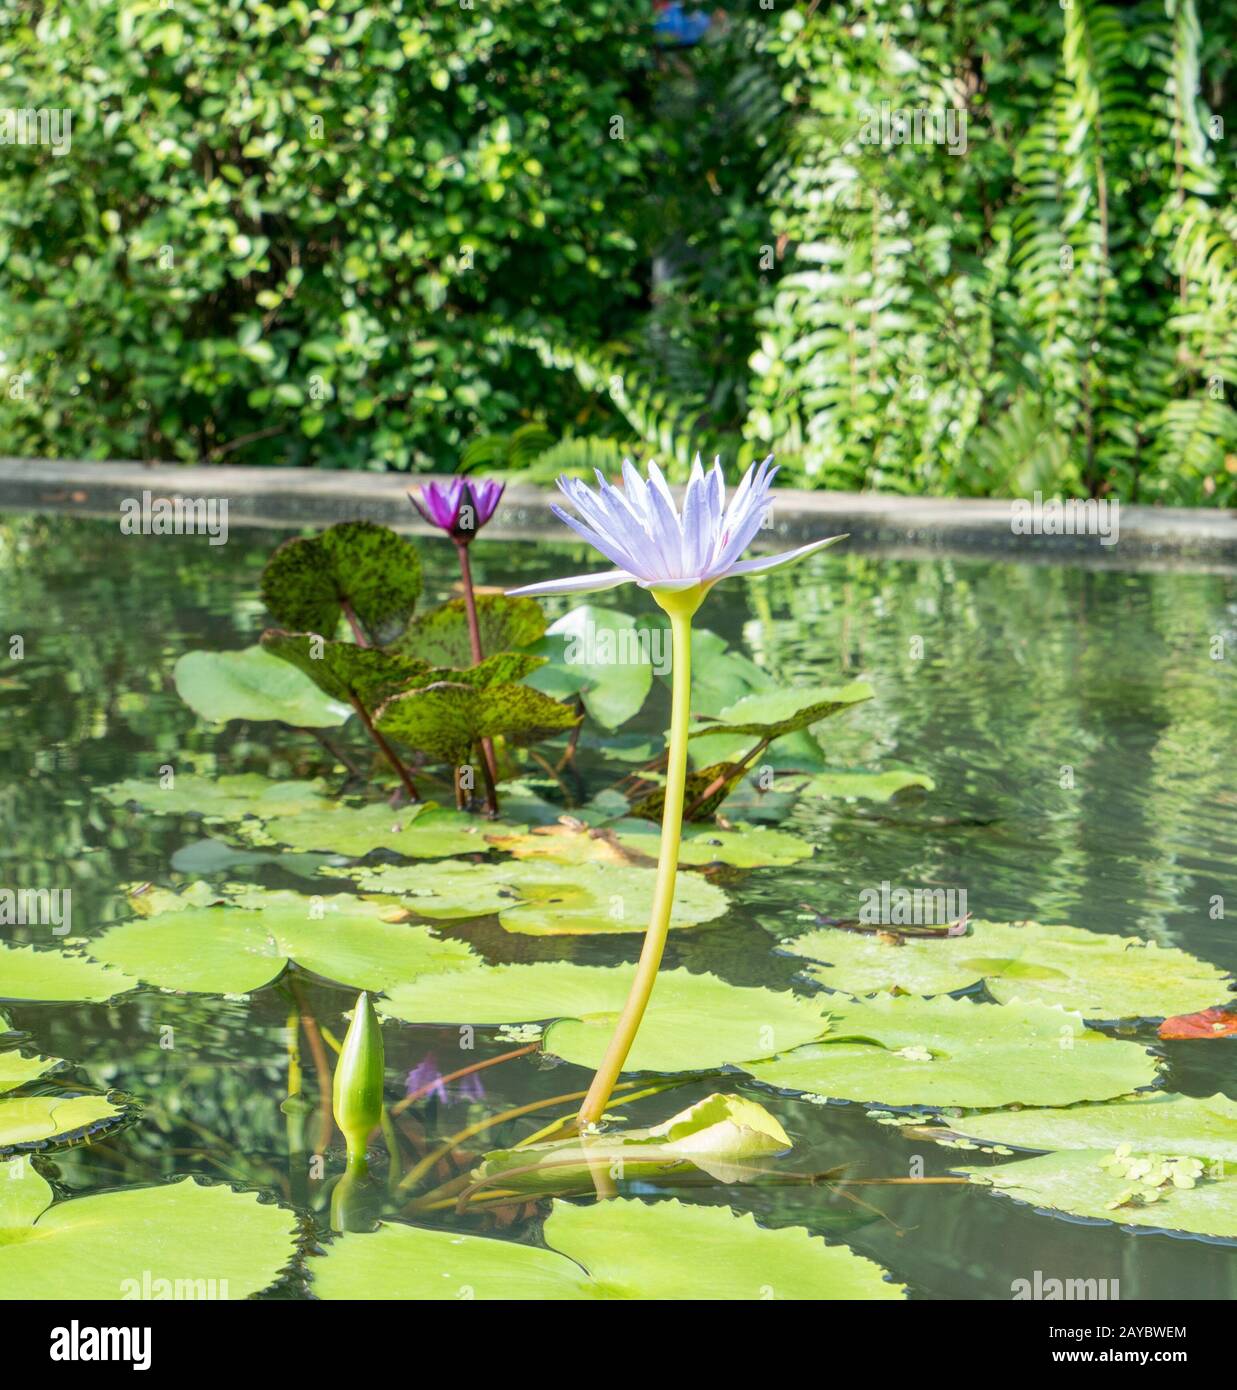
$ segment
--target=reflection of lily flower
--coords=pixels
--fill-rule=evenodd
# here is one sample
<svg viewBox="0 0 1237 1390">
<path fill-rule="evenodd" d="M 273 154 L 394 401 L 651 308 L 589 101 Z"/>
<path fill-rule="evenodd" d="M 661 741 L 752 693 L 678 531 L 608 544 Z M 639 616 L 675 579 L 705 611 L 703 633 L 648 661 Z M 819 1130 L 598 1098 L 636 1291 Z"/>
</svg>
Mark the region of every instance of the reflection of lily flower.
<svg viewBox="0 0 1237 1390">
<path fill-rule="evenodd" d="M 491 519 L 503 494 L 505 484 L 490 480 L 472 481 L 456 476 L 448 484 L 428 483 L 420 486 L 421 503 L 409 492 L 409 500 L 426 522 L 444 531 L 458 542 L 468 543 L 480 528 Z"/>
<path fill-rule="evenodd" d="M 697 456 L 685 491 L 681 514 L 658 466 L 649 462 L 647 483 L 630 462 L 623 461 L 623 489 L 614 488 L 599 472 L 597 492 L 578 479 L 562 476 L 557 484 L 579 513 L 579 519 L 554 506 L 554 513 L 617 566 L 614 570 L 539 583 L 508 591 L 516 595 L 554 594 L 609 589 L 630 581 L 656 592 L 706 590 L 723 578 L 761 573 L 791 563 L 843 538 L 824 538 L 773 557 L 744 560 L 739 558 L 755 538 L 772 503 L 771 486 L 777 471 L 770 457 L 749 469 L 727 504 L 724 478 L 719 460 L 706 475 Z"/>
<path fill-rule="evenodd" d="M 481 1101 L 485 1095 L 484 1087 L 479 1074 L 471 1073 L 461 1078 L 453 1085 L 448 1085 L 446 1077 L 438 1068 L 434 1054 L 428 1054 L 406 1077 L 406 1096 L 422 1099 L 435 1098 L 445 1105 L 467 1101 Z"/>
</svg>

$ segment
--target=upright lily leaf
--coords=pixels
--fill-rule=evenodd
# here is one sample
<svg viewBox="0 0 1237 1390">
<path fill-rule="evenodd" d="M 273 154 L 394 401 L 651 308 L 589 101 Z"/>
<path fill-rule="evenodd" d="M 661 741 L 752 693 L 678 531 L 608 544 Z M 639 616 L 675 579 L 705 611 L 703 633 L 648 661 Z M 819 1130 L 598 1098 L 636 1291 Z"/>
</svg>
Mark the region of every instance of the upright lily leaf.
<svg viewBox="0 0 1237 1390">
<path fill-rule="evenodd" d="M 1065 925 L 1014 924 L 974 921 L 967 935 L 945 938 L 908 938 L 895 945 L 887 936 L 823 927 L 784 944 L 784 949 L 817 962 L 807 973 L 826 986 L 857 995 L 895 989 L 914 994 L 945 994 L 983 981 L 996 1000 L 1059 1004 L 1092 1019 L 1157 1017 L 1201 1007 L 1223 997 L 1232 984 L 1229 975 L 1181 950 L 1131 938 L 1107 935 Z"/>
<path fill-rule="evenodd" d="M 0 1174 L 0 1226 L 6 1227 L 0 1246 L 0 1297 L 28 1300 L 244 1299 L 272 1284 L 296 1253 L 296 1219 L 290 1210 L 223 1186 L 201 1186 L 190 1177 L 162 1186 L 107 1191 L 54 1204 L 51 1188 L 29 1163 L 19 1160 L 22 1170 Z"/>
<path fill-rule="evenodd" d="M 654 668 L 668 661 L 669 639 L 640 624 L 629 614 L 584 603 L 554 622 L 535 650 L 551 659 L 552 665 L 535 679 L 538 687 L 560 696 L 578 692 L 590 717 L 609 730 L 618 727 L 639 712 L 651 688 Z"/>
<path fill-rule="evenodd" d="M 682 1299 L 686 1289 L 694 1299 L 710 1301 L 861 1299 L 900 1299 L 906 1290 L 888 1281 L 879 1266 L 841 1246 L 830 1246 L 798 1227 L 772 1230 L 758 1226 L 751 1214 L 737 1215 L 726 1207 L 687 1205 L 671 1199 L 651 1203 L 619 1198 L 582 1207 L 556 1201 L 543 1231 L 546 1248 L 439 1229 L 390 1224 L 371 1234 L 350 1234 L 334 1239 L 323 1259 L 312 1262 L 315 1294 L 324 1299 L 602 1301 Z"/>
<path fill-rule="evenodd" d="M 574 710 L 525 685 L 499 684 L 478 688 L 455 681 L 433 683 L 392 698 L 378 711 L 376 722 L 383 733 L 456 767 L 467 763 L 476 744 L 483 738 L 505 738 L 517 744 L 530 743 L 565 732 L 579 722 Z"/>
<path fill-rule="evenodd" d="M 280 721 L 297 727 L 320 728 L 340 725 L 353 713 L 350 706 L 327 695 L 303 673 L 256 645 L 239 651 L 198 651 L 185 654 L 174 664 L 173 677 L 180 697 L 202 718 L 219 723 L 237 719 L 252 721 Z"/>
<path fill-rule="evenodd" d="M 464 668 L 474 666 L 465 601 L 459 597 L 415 618 L 396 645 L 399 651 L 437 667 Z M 476 603 L 481 650 L 488 656 L 528 646 L 543 635 L 547 623 L 541 605 L 532 599 L 495 594 L 477 594 Z"/>
<path fill-rule="evenodd" d="M 0 999 L 58 1002 L 102 1002 L 136 987 L 136 979 L 81 955 L 71 954 L 59 948 L 37 949 L 30 947 L 14 947 L 0 941 Z"/>
<path fill-rule="evenodd" d="M 330 898 L 308 897 L 289 892 L 254 889 L 236 896 L 229 905 L 166 912 L 113 927 L 91 944 L 98 957 L 155 986 L 202 993 L 245 994 L 273 982 L 293 959 L 303 969 L 353 988 L 381 991 L 430 971 L 465 972 L 481 965 L 466 943 L 441 938 L 426 928 L 386 919 L 398 913 L 392 906 L 343 895 Z"/>
<path fill-rule="evenodd" d="M 601 1060 L 629 991 L 633 967 L 580 966 L 565 961 L 488 967 L 436 979 L 430 976 L 394 987 L 378 1005 L 381 1014 L 411 1022 L 487 1025 L 555 1020 L 545 1033 L 545 1051 L 583 1067 L 595 1068 Z M 663 969 L 626 1065 L 629 1071 L 683 1072 L 741 1063 L 818 1038 L 827 1026 L 817 1003 L 786 992 L 730 985 L 713 975 Z"/>
<path fill-rule="evenodd" d="M 369 710 L 399 691 L 428 678 L 430 669 L 426 664 L 393 652 L 371 647 L 360 647 L 351 643 L 325 640 L 314 632 L 288 632 L 268 629 L 261 637 L 262 649 L 299 669 L 332 699 L 350 706 L 354 696 Z"/>
<path fill-rule="evenodd" d="M 684 806 L 685 820 L 704 821 L 710 819 L 742 778 L 746 769 L 741 764 L 721 762 L 687 773 Z M 629 814 L 633 817 L 660 822 L 664 811 L 665 789 L 660 787 L 638 799 L 631 805 Z"/>
<path fill-rule="evenodd" d="M 592 1193 L 594 1165 L 601 1163 L 627 1181 L 655 1181 L 700 1171 L 724 1183 L 742 1182 L 762 1173 L 758 1160 L 789 1150 L 791 1141 L 780 1124 L 764 1107 L 740 1097 L 715 1093 L 656 1126 L 608 1131 L 589 1141 L 585 1149 L 577 1137 L 491 1152 L 470 1175 L 470 1182 L 522 1193 Z M 610 1111 L 622 1109 L 620 1097 L 611 1101 Z"/>
<path fill-rule="evenodd" d="M 958 1169 L 974 1183 L 992 1188 L 998 1194 L 1070 1216 L 1211 1237 L 1237 1239 L 1237 1176 L 1219 1166 L 1216 1172 L 1188 1159 L 1176 1162 L 1174 1154 L 1131 1154 L 1126 1157 L 1095 1149 L 1062 1151 L 991 1167 Z"/>
<path fill-rule="evenodd" d="M 1100 1103 L 1059 1108 L 1031 1109 L 969 1116 L 950 1122 L 946 1133 L 1017 1148 L 1048 1151 L 1080 1149 L 1112 1149 L 1126 1144 L 1141 1152 L 1180 1154 L 1237 1166 L 1237 1102 L 1220 1093 L 1204 1099 L 1165 1092 L 1153 1092 Z"/>
<path fill-rule="evenodd" d="M 298 538 L 285 542 L 274 553 L 263 572 L 261 594 L 264 603 L 282 627 L 292 631 L 320 633 L 327 638 L 335 636 L 342 612 L 349 608 L 372 643 L 385 644 L 400 636 L 411 617 L 422 588 L 420 557 L 414 544 L 387 528 L 368 522 L 342 522 L 311 538 Z"/>
<path fill-rule="evenodd" d="M 1011 1105 L 1064 1105 L 1086 1100 L 1105 1100 L 1153 1084 L 1157 1076 L 1155 1057 L 1136 1043 L 1116 1041 L 1086 1028 L 1077 1015 L 1043 1005 L 1019 1003 L 1000 1006 L 950 998 L 881 997 L 865 1003 L 850 1002 L 831 1007 L 828 1039 L 743 1068 L 770 1086 L 837 1099 L 903 1106 L 990 1108 Z"/>
<path fill-rule="evenodd" d="M 770 740 L 805 729 L 855 704 L 871 699 L 874 692 L 867 682 L 853 682 L 843 686 L 769 690 L 748 695 L 722 711 L 718 716 L 704 716 L 690 734 L 692 738 L 700 738 L 718 734 L 739 735 Z"/>
</svg>

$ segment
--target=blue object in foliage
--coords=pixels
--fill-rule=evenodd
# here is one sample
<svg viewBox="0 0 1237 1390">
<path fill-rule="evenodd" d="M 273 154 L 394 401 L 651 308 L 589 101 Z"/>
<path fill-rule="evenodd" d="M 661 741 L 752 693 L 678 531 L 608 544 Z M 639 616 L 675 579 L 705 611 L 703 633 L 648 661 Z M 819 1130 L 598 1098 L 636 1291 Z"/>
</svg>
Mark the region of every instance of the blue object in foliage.
<svg viewBox="0 0 1237 1390">
<path fill-rule="evenodd" d="M 699 41 L 708 30 L 711 22 L 708 14 L 697 11 L 687 12 L 682 3 L 674 2 L 659 5 L 654 27 L 656 35 L 661 42 L 679 46 L 689 46 Z"/>
</svg>

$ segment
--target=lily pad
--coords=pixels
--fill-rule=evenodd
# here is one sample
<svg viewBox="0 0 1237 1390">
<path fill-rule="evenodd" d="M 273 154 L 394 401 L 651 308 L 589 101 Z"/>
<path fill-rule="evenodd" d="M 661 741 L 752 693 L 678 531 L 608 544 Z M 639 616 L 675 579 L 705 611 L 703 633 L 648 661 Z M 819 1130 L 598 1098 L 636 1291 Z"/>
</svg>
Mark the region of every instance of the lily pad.
<svg viewBox="0 0 1237 1390">
<path fill-rule="evenodd" d="M 1000 1002 L 1020 1001 L 1062 1005 L 1092 1019 L 1162 1016 L 1212 1004 L 1226 992 L 1232 981 L 1221 970 L 1177 948 L 1060 925 L 1014 924 L 973 921 L 966 936 L 904 940 L 898 946 L 867 933 L 825 927 L 783 944 L 785 950 L 818 962 L 807 973 L 828 987 L 857 995 L 895 989 L 917 994 L 947 993 L 984 981 L 990 994 Z"/>
<path fill-rule="evenodd" d="M 467 944 L 441 938 L 426 928 L 383 919 L 392 915 L 392 906 L 348 896 L 308 897 L 288 892 L 255 889 L 225 905 L 166 912 L 113 927 L 91 944 L 97 957 L 164 989 L 203 993 L 244 994 L 273 982 L 292 960 L 307 971 L 358 989 L 381 991 L 429 972 L 455 973 L 481 967 Z"/>
<path fill-rule="evenodd" d="M 599 1163 L 623 1181 L 653 1181 L 701 1171 L 724 1183 L 740 1182 L 766 1171 L 757 1161 L 790 1149 L 791 1141 L 778 1121 L 762 1106 L 740 1097 L 715 1093 L 658 1125 L 607 1132 L 590 1139 L 585 1150 L 579 1137 L 490 1152 L 470 1176 L 470 1181 L 497 1190 L 536 1193 L 594 1193 L 593 1167 Z M 621 1099 L 611 1102 L 610 1111 L 621 1109 Z"/>
<path fill-rule="evenodd" d="M 573 728 L 580 720 L 573 709 L 528 686 L 508 682 L 477 688 L 460 680 L 435 682 L 388 700 L 378 712 L 375 721 L 383 733 L 457 767 L 467 763 L 476 744 L 484 738 L 503 738 L 520 745 L 552 737 Z"/>
<path fill-rule="evenodd" d="M 950 1122 L 947 1133 L 1015 1148 L 1049 1151 L 1080 1149 L 1112 1149 L 1126 1143 L 1138 1150 L 1177 1154 L 1237 1165 L 1237 1103 L 1220 1093 L 1207 1098 L 1156 1092 L 1101 1103 L 1063 1108 L 1031 1109 L 970 1116 Z"/>
<path fill-rule="evenodd" d="M 262 634 L 261 647 L 265 652 L 298 670 L 331 699 L 351 707 L 354 698 L 370 710 L 397 693 L 428 678 L 430 668 L 426 664 L 390 651 L 324 639 L 314 632 L 293 632 L 271 629 Z"/>
<path fill-rule="evenodd" d="M 530 935 L 594 934 L 644 931 L 651 906 L 656 874 L 652 868 L 597 863 L 571 871 L 544 860 L 529 860 L 496 865 L 445 863 L 408 868 L 396 866 L 351 871 L 348 876 L 370 891 L 401 894 L 406 907 L 421 917 L 448 920 L 498 913 L 505 930 Z M 688 874 L 679 878 L 670 924 L 673 929 L 692 927 L 721 917 L 729 906 L 723 891 L 698 875 Z"/>
<path fill-rule="evenodd" d="M 932 778 L 924 774 L 908 770 L 891 769 L 882 772 L 830 771 L 815 774 L 796 789 L 803 795 L 842 799 L 864 799 L 884 803 L 909 787 L 917 787 L 929 792 L 936 788 Z"/>
<path fill-rule="evenodd" d="M 436 858 L 489 850 L 487 838 L 497 828 L 519 833 L 521 827 L 486 821 L 463 813 L 425 804 L 404 806 L 397 810 L 380 803 L 357 808 L 330 802 L 318 808 L 287 816 L 276 816 L 247 832 L 246 838 L 255 843 L 277 844 L 301 851 L 320 850 L 350 857 L 362 857 L 377 849 L 391 850 L 409 858 Z"/>
<path fill-rule="evenodd" d="M 655 666 L 669 658 L 669 640 L 626 613 L 585 603 L 575 608 L 552 624 L 535 650 L 550 658 L 552 665 L 537 677 L 534 684 L 559 696 L 578 692 L 590 717 L 607 729 L 617 728 L 638 713 L 650 691 Z"/>
<path fill-rule="evenodd" d="M 745 736 L 770 740 L 805 729 L 856 704 L 872 698 L 873 688 L 866 682 L 853 682 L 839 687 L 779 688 L 749 694 L 721 711 L 718 716 L 703 716 L 689 736 L 696 739 L 720 734 Z"/>
<path fill-rule="evenodd" d="M 25 1057 L 15 1047 L 0 1053 L 0 1092 L 6 1092 L 38 1078 L 53 1070 L 61 1064 L 59 1059 L 41 1056 Z"/>
<path fill-rule="evenodd" d="M 179 695 L 194 711 L 207 720 L 221 722 L 237 719 L 252 721 L 280 721 L 296 727 L 323 728 L 343 724 L 353 712 L 349 705 L 326 696 L 305 674 L 256 645 L 239 651 L 195 651 L 182 656 L 173 667 L 173 676 Z"/>
<path fill-rule="evenodd" d="M 313 1262 L 314 1290 L 321 1299 L 495 1300 L 754 1300 L 898 1299 L 906 1290 L 886 1280 L 880 1266 L 843 1247 L 829 1246 L 800 1227 L 771 1230 L 757 1225 L 752 1214 L 738 1215 L 724 1207 L 687 1205 L 671 1199 L 648 1204 L 629 1198 L 585 1206 L 556 1202 L 542 1232 L 547 1248 L 448 1231 L 390 1224 L 371 1234 L 337 1237 L 322 1260 Z"/>
<path fill-rule="evenodd" d="M 563 863 L 585 863 L 589 862 L 655 864 L 660 846 L 660 833 L 639 820 L 625 820 L 615 824 L 598 827 L 561 823 L 514 835 L 489 835 L 494 846 L 519 858 L 541 858 Z M 730 829 L 704 825 L 685 826 L 679 854 L 679 865 L 729 864 L 740 868 L 790 864 L 812 856 L 814 846 L 789 832 L 735 823 Z"/>
<path fill-rule="evenodd" d="M 385 644 L 402 634 L 412 615 L 422 588 L 421 565 L 416 545 L 387 528 L 369 522 L 357 521 L 336 524 L 315 537 L 292 539 L 279 546 L 263 571 L 261 598 L 278 623 L 291 630 L 334 636 L 345 605 L 349 606 L 371 642 Z"/>
<path fill-rule="evenodd" d="M 985 1168 L 957 1169 L 975 1184 L 990 1187 L 995 1193 L 1069 1216 L 1210 1237 L 1237 1239 L 1237 1174 L 1203 1173 L 1191 1187 L 1179 1187 L 1169 1180 L 1157 1187 L 1141 1184 L 1120 1167 L 1111 1166 L 1112 1155 L 1102 1150 L 1070 1150 Z M 1163 1165 L 1163 1155 L 1148 1155 L 1153 1164 Z"/>
<path fill-rule="evenodd" d="M 450 601 L 414 619 L 396 645 L 399 651 L 439 667 L 465 668 L 474 665 L 473 661 L 465 599 L 459 598 Z M 545 633 L 546 621 L 542 607 L 533 599 L 495 594 L 478 594 L 475 598 L 481 649 L 485 655 L 509 651 L 535 643 Z"/>
<path fill-rule="evenodd" d="M 122 1109 L 101 1095 L 60 1095 L 0 1098 L 0 1152 L 8 1153 L 44 1147 L 51 1143 L 73 1142 L 88 1135 L 95 1136 L 105 1129 L 110 1129 L 125 1117 Z"/>
<path fill-rule="evenodd" d="M 992 1108 L 1009 1105 L 1064 1105 L 1087 1100 L 1106 1100 L 1155 1083 L 1157 1074 L 1154 1056 L 1136 1043 L 1116 1041 L 1085 1027 L 1078 1015 L 1040 1004 L 1014 1003 L 1002 1006 L 949 998 L 882 997 L 864 1003 L 849 1001 L 831 1008 L 829 1039 L 744 1067 L 758 1080 L 775 1087 L 838 1099 L 901 1106 Z"/>
<path fill-rule="evenodd" d="M 528 965 L 499 965 L 437 978 L 430 976 L 394 988 L 378 1005 L 381 1014 L 410 1022 L 491 1025 L 557 1020 L 544 1033 L 545 1051 L 581 1066 L 594 1068 L 600 1061 L 631 986 L 634 966 L 583 966 L 565 962 L 547 962 Z M 821 1036 L 827 1026 L 816 1003 L 786 992 L 730 985 L 714 976 L 677 969 L 660 972 L 648 1009 L 628 1059 L 627 1070 L 666 1072 L 705 1070 L 764 1057 Z"/>
<path fill-rule="evenodd" d="M 52 1002 L 102 1002 L 134 988 L 138 980 L 86 957 L 55 948 L 37 950 L 31 947 L 16 947 L 0 942 L 0 998 Z"/>
<path fill-rule="evenodd" d="M 100 789 L 100 795 L 115 805 L 135 804 L 142 809 L 161 814 L 201 816 L 206 822 L 237 821 L 249 816 L 266 817 L 323 807 L 331 804 L 323 781 L 278 781 L 253 773 L 215 777 L 187 773 L 173 775 L 170 785 L 162 786 L 159 779 L 128 779 Z"/>
<path fill-rule="evenodd" d="M 165 1186 L 108 1191 L 53 1204 L 52 1189 L 27 1161 L 15 1160 L 23 1171 L 1 1176 L 0 1298 L 31 1300 L 113 1300 L 158 1297 L 186 1299 L 242 1299 L 272 1284 L 295 1255 L 296 1220 L 290 1210 L 223 1186 L 202 1186 L 190 1177 Z"/>
</svg>

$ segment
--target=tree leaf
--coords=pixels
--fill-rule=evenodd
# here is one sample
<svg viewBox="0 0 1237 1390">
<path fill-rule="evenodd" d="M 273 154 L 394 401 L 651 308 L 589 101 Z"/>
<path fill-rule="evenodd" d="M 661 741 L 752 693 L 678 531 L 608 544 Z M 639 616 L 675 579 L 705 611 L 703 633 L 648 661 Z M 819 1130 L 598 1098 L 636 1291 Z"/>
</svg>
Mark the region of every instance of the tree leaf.
<svg viewBox="0 0 1237 1390">
<path fill-rule="evenodd" d="M 361 520 L 335 524 L 315 537 L 290 539 L 275 550 L 262 575 L 261 598 L 280 626 L 290 631 L 320 633 L 329 639 L 336 634 L 344 604 L 350 606 L 371 642 L 384 645 L 400 635 L 411 617 L 422 587 L 420 558 L 415 544 L 385 527 Z"/>
</svg>

